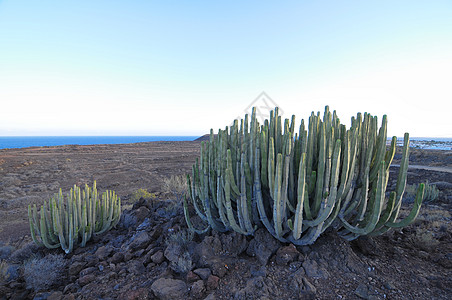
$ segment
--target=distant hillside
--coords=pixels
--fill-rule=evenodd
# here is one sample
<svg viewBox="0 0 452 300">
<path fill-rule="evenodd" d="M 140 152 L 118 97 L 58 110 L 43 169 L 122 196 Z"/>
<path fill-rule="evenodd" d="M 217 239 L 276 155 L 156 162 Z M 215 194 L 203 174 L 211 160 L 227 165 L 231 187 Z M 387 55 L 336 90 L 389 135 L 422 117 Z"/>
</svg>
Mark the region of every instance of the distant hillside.
<svg viewBox="0 0 452 300">
<path fill-rule="evenodd" d="M 209 141 L 210 139 L 210 134 L 206 134 L 194 140 L 195 141 Z M 213 135 L 216 137 L 217 135 L 218 134 Z"/>
</svg>

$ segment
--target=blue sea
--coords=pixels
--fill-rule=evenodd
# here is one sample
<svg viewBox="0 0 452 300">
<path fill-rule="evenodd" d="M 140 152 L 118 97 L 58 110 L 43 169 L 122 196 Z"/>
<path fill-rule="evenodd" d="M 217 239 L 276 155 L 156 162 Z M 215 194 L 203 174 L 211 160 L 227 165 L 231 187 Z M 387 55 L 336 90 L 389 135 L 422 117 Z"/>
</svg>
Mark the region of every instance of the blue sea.
<svg viewBox="0 0 452 300">
<path fill-rule="evenodd" d="M 452 150 L 452 138 L 444 138 L 424 137 L 410 137 L 410 148 L 423 149 L 446 150 Z M 403 138 L 398 138 L 397 143 L 399 146 L 403 146 Z"/>
<path fill-rule="evenodd" d="M 11 148 L 17 148 L 51 146 L 70 145 L 83 145 L 106 144 L 121 144 L 158 141 L 192 141 L 198 138 L 200 136 L 6 136 L 0 136 L 0 149 Z M 410 147 L 414 148 L 427 149 L 452 150 L 452 138 L 422 138 L 414 137 L 410 139 Z M 398 145 L 403 145 L 403 138 L 398 138 Z"/>
<path fill-rule="evenodd" d="M 17 148 L 49 146 L 72 145 L 83 145 L 106 144 L 120 144 L 144 142 L 165 141 L 193 141 L 200 136 L 2 136 L 0 139 L 0 149 L 11 148 Z"/>
</svg>

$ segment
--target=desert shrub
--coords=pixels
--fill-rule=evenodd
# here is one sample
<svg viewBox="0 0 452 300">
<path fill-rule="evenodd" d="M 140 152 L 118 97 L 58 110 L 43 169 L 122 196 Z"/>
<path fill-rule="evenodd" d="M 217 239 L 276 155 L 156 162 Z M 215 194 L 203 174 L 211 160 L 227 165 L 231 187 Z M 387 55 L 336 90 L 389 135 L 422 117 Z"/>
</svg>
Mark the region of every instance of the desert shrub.
<svg viewBox="0 0 452 300">
<path fill-rule="evenodd" d="M 176 272 L 181 274 L 185 274 L 192 270 L 194 265 L 192 259 L 190 255 L 186 250 L 182 255 L 178 257 L 177 261 L 171 263 L 170 267 Z"/>
<path fill-rule="evenodd" d="M 9 258 L 10 261 L 17 263 L 22 263 L 32 258 L 36 258 L 41 254 L 37 251 L 39 251 L 39 247 L 33 242 L 29 242 L 13 252 Z"/>
<path fill-rule="evenodd" d="M 132 193 L 130 197 L 130 201 L 134 203 L 138 201 L 142 198 L 146 200 L 154 200 L 156 197 L 157 196 L 153 193 L 148 192 L 148 191 L 149 190 L 140 188 Z"/>
<path fill-rule="evenodd" d="M 194 266 L 192 259 L 190 254 L 189 243 L 193 240 L 194 234 L 188 230 L 181 230 L 171 234 L 167 237 L 166 242 L 167 246 L 177 253 L 177 259 L 172 259 L 170 263 L 170 268 L 174 271 L 181 274 L 185 274 L 192 270 Z"/>
<path fill-rule="evenodd" d="M 434 184 L 430 184 L 427 179 L 425 183 L 425 187 L 424 191 L 423 200 L 424 203 L 429 203 L 433 202 L 438 198 L 439 194 L 439 189 Z M 412 185 L 407 185 L 405 191 L 404 202 L 409 203 L 413 203 L 416 196 L 416 192 L 419 186 L 419 184 L 410 184 Z"/>
<path fill-rule="evenodd" d="M 429 251 L 434 248 L 440 243 L 435 237 L 434 233 L 430 230 L 428 230 L 424 228 L 417 228 L 414 237 L 412 238 L 414 246 L 415 245 L 425 251 Z"/>
<path fill-rule="evenodd" d="M 164 202 L 164 207 L 157 209 L 157 213 L 162 217 L 168 218 L 172 218 L 176 216 L 180 213 L 182 213 L 183 209 L 178 201 L 174 200 L 167 200 L 162 202 L 163 204 Z"/>
<path fill-rule="evenodd" d="M 414 202 L 418 185 L 416 184 L 407 184 L 405 189 L 405 193 L 403 197 L 403 202 L 406 203 L 410 203 Z"/>
<path fill-rule="evenodd" d="M 7 281 L 8 277 L 7 272 L 8 264 L 5 260 L 1 260 L 0 263 L 0 283 Z"/>
<path fill-rule="evenodd" d="M 439 194 L 439 189 L 433 184 L 429 184 L 428 179 L 425 184 L 424 198 L 423 196 L 423 198 L 425 202 L 433 202 L 438 198 Z"/>
<path fill-rule="evenodd" d="M 187 230 L 184 229 L 177 232 L 175 232 L 169 235 L 166 240 L 166 244 L 168 245 L 172 244 L 176 244 L 180 246 L 183 250 L 188 250 L 188 244 L 193 240 L 194 236 L 194 232 Z"/>
<path fill-rule="evenodd" d="M 183 198 L 187 191 L 187 182 L 185 177 L 181 175 L 177 176 L 172 175 L 171 177 L 165 178 L 163 180 L 163 188 L 165 192 L 170 193 L 175 197 L 178 202 L 181 202 Z"/>
<path fill-rule="evenodd" d="M 27 288 L 31 288 L 36 291 L 46 290 L 58 283 L 64 278 L 66 264 L 68 263 L 64 260 L 63 255 L 57 255 L 51 254 L 41 258 L 36 258 L 29 261 L 25 263 L 24 268 L 24 276 Z"/>
<path fill-rule="evenodd" d="M 3 243 L 1 243 L 0 246 L 0 259 L 7 259 L 15 249 L 14 248 L 13 246 L 9 245 L 3 245 Z"/>
</svg>

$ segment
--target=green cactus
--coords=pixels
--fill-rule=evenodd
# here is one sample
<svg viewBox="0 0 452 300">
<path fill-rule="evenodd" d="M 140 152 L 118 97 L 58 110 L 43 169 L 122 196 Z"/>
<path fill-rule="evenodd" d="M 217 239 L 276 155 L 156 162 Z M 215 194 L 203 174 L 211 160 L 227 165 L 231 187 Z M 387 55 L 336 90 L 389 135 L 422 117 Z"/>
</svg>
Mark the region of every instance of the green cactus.
<svg viewBox="0 0 452 300">
<path fill-rule="evenodd" d="M 406 183 L 409 151 L 409 136 L 405 133 L 402 160 L 395 190 L 387 200 L 385 196 L 389 173 L 389 168 L 395 153 L 396 137 L 392 138 L 391 146 L 387 147 L 387 119 L 384 115 L 379 129 L 377 118 L 367 113 L 352 118 L 350 129 L 341 124 L 337 115 L 326 107 L 323 118 L 313 112 L 310 117 L 306 131 L 304 119 L 300 123 L 299 132 L 295 133 L 295 116 L 282 122 L 277 108 L 270 113 L 270 119 L 259 125 L 254 107 L 250 119 L 247 114 L 243 120 L 235 120 L 231 127 L 220 130 L 215 137 L 211 129 L 210 140 L 201 146 L 201 157 L 193 166 L 192 177 L 188 176 L 189 198 L 184 200 L 184 211 L 188 226 L 193 231 L 205 234 L 210 228 L 222 232 L 232 230 L 247 235 L 252 235 L 257 227 L 264 227 L 278 240 L 299 245 L 312 244 L 327 228 L 332 227 L 345 239 L 351 240 L 363 235 L 374 235 L 383 233 L 393 227 L 405 226 L 413 222 L 420 209 L 424 187 L 420 187 L 411 213 L 402 222 L 397 220 Z M 189 216 L 189 201 L 192 205 L 201 223 L 205 224 L 202 229 L 195 229 Z"/>
<path fill-rule="evenodd" d="M 66 253 L 70 253 L 76 245 L 85 246 L 92 236 L 101 234 L 115 226 L 119 221 L 121 213 L 121 201 L 114 191 L 105 191 L 100 198 L 96 188 L 96 183 L 94 180 L 93 189 L 86 185 L 84 190 L 75 185 L 64 198 L 61 188 L 48 202 L 45 201 L 40 210 L 40 218 L 38 221 L 38 214 L 36 204 L 28 206 L 28 213 L 31 235 L 33 240 L 37 245 L 46 247 L 51 249 L 61 247 Z"/>
<path fill-rule="evenodd" d="M 425 190 L 423 198 L 423 201 L 428 202 L 433 202 L 438 198 L 439 194 L 439 190 L 435 184 L 430 184 L 428 180 L 425 183 Z"/>
</svg>

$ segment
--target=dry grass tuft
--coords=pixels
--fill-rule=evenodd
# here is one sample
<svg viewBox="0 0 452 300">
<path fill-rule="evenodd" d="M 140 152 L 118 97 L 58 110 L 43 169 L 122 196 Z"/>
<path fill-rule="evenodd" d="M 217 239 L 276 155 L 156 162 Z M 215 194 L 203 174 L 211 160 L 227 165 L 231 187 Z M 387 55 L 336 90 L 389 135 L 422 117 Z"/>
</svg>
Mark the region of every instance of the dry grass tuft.
<svg viewBox="0 0 452 300">
<path fill-rule="evenodd" d="M 187 191 L 187 182 L 185 177 L 181 175 L 175 176 L 174 175 L 166 179 L 165 177 L 163 180 L 163 188 L 164 192 L 170 193 L 175 197 L 176 197 L 177 202 L 181 202 L 183 198 Z"/>
<path fill-rule="evenodd" d="M 24 276 L 27 288 L 31 288 L 35 291 L 39 291 L 46 290 L 59 283 L 64 279 L 65 269 L 67 262 L 64 260 L 63 255 L 56 255 L 50 254 L 42 258 L 36 258 L 29 261 L 24 265 Z"/>
</svg>

